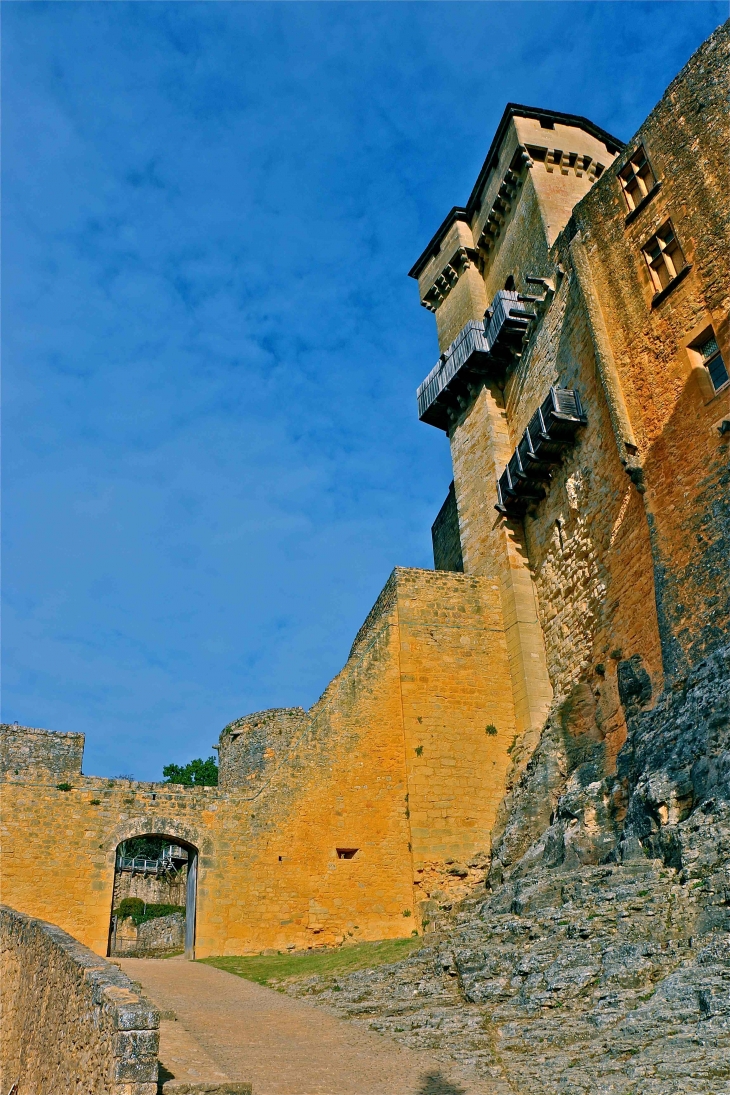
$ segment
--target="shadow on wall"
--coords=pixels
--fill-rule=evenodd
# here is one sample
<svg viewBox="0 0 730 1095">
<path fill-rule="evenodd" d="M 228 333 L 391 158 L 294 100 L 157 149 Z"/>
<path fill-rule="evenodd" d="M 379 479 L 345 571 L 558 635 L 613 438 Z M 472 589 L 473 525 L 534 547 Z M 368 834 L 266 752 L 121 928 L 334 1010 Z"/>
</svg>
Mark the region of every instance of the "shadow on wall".
<svg viewBox="0 0 730 1095">
<path fill-rule="evenodd" d="M 648 494 L 649 523 L 653 544 L 660 634 L 667 676 L 682 672 L 725 641 L 730 595 L 727 567 L 727 545 L 730 534 L 730 507 L 727 500 L 730 489 L 730 433 L 720 434 L 717 424 L 729 413 L 730 393 L 727 389 L 709 400 L 700 395 L 698 379 L 691 375 L 660 435 L 652 442 L 643 464 Z M 695 444 L 689 444 L 688 423 L 693 423 L 696 433 Z"/>
</svg>

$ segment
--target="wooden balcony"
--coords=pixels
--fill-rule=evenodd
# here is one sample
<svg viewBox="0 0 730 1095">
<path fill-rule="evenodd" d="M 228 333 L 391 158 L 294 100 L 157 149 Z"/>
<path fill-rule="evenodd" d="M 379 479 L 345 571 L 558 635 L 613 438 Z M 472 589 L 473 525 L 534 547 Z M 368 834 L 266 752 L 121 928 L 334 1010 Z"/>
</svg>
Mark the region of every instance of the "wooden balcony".
<svg viewBox="0 0 730 1095">
<path fill-rule="evenodd" d="M 553 467 L 559 463 L 566 450 L 574 443 L 578 429 L 587 423 L 577 391 L 554 386 L 531 420 L 511 458 L 497 482 L 498 501 L 495 508 L 504 516 L 519 519 L 533 506 L 545 496 Z"/>
<path fill-rule="evenodd" d="M 489 375 L 502 376 L 519 355 L 531 322 L 535 317 L 529 306 L 533 299 L 521 296 L 515 291 L 501 290 L 496 295 L 483 321 L 469 321 L 418 388 L 417 395 L 419 420 L 448 431 L 450 424 L 469 404 L 482 380 Z"/>
</svg>

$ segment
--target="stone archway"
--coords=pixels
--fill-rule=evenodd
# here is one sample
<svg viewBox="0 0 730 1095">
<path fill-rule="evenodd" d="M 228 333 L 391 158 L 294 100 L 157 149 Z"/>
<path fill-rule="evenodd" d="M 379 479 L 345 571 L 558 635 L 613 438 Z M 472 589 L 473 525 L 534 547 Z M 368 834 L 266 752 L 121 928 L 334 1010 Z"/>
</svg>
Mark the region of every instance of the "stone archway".
<svg viewBox="0 0 730 1095">
<path fill-rule="evenodd" d="M 188 960 L 194 960 L 197 911 L 197 890 L 199 837 L 192 826 L 166 818 L 141 817 L 127 820 L 116 828 L 108 847 L 108 856 L 114 875 L 110 921 L 108 953 L 119 956 L 130 952 L 117 937 L 118 923 L 114 908 L 127 890 L 140 910 L 143 900 L 145 915 L 149 907 L 154 910 L 152 919 L 161 918 L 157 924 L 137 924 L 132 950 L 139 957 L 143 957 L 146 947 L 152 957 L 156 948 L 164 948 L 166 941 L 174 948 L 179 940 L 166 937 L 179 927 L 179 910 L 184 906 L 184 953 Z M 136 855 L 133 850 L 141 843 L 155 850 Z M 175 893 L 175 905 L 159 898 Z M 123 918 L 128 935 L 132 925 L 130 918 Z"/>
</svg>

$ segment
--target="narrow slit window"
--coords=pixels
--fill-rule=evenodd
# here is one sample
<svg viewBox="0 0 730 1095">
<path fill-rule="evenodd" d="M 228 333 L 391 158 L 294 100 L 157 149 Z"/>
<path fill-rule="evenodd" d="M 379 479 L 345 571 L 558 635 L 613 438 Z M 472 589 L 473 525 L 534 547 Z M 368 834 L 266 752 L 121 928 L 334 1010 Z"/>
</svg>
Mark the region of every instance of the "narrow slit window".
<svg viewBox="0 0 730 1095">
<path fill-rule="evenodd" d="M 657 233 L 645 244 L 643 251 L 655 290 L 658 294 L 664 289 L 676 278 L 686 265 L 686 260 L 675 234 L 671 221 L 667 221 Z"/>
<path fill-rule="evenodd" d="M 338 859 L 344 859 L 348 860 L 353 859 L 356 854 L 358 850 L 357 848 L 337 848 L 336 851 Z"/>
<path fill-rule="evenodd" d="M 711 333 L 697 349 L 701 355 L 703 363 L 708 370 L 714 387 L 716 391 L 729 381 L 730 377 L 714 333 Z"/>
<path fill-rule="evenodd" d="M 619 177 L 629 211 L 633 211 L 649 193 L 655 185 L 656 181 L 653 171 L 642 146 L 640 146 L 619 173 Z"/>
</svg>

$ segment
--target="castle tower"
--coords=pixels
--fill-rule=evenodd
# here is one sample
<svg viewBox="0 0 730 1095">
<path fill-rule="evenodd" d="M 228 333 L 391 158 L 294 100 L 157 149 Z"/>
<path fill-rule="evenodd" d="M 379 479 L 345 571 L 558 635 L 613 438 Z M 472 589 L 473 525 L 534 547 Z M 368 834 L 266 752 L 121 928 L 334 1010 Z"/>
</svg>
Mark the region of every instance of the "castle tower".
<svg viewBox="0 0 730 1095">
<path fill-rule="evenodd" d="M 458 540 L 465 573 L 499 578 L 518 733 L 535 737 L 543 723 L 553 697 L 522 523 L 499 519 L 496 482 L 513 450 L 505 407 L 516 381 L 514 367 L 534 315 L 552 299 L 560 277 L 549 252 L 578 202 L 613 161 L 622 143 L 583 117 L 508 104 L 466 207 L 454 207 L 409 273 L 418 281 L 421 303 L 435 314 L 442 357 L 419 389 L 419 418 L 447 431 L 451 445 L 455 497 L 439 516 L 439 539 Z M 448 560 L 435 557 L 436 566 L 451 566 Z"/>
</svg>

